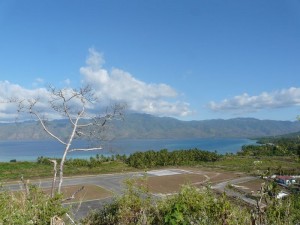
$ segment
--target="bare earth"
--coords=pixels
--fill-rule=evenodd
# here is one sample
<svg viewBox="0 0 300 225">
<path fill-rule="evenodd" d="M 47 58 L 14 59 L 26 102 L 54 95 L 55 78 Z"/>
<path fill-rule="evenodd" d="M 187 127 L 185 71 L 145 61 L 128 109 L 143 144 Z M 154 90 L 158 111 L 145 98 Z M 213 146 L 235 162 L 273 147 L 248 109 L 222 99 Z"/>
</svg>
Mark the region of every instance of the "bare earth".
<svg viewBox="0 0 300 225">
<path fill-rule="evenodd" d="M 237 173 L 221 172 L 215 172 L 200 170 L 186 168 L 184 169 L 172 169 L 166 170 L 148 171 L 147 173 L 150 175 L 147 180 L 147 186 L 150 192 L 156 194 L 171 194 L 179 191 L 180 187 L 185 184 L 189 184 L 198 187 L 209 184 L 214 184 L 220 182 L 229 180 L 243 176 L 243 175 Z M 169 170 L 169 175 L 168 173 Z"/>
<path fill-rule="evenodd" d="M 146 184 L 148 189 L 150 193 L 157 194 L 171 194 L 175 193 L 179 191 L 182 185 L 187 184 L 193 185 L 197 187 L 209 184 L 212 185 L 221 182 L 226 181 L 240 177 L 244 176 L 238 173 L 207 171 L 202 170 L 193 168 L 185 168 L 183 169 L 172 169 L 156 170 L 148 171 L 146 174 L 147 179 Z M 113 196 L 113 192 L 110 191 L 105 188 L 98 185 L 90 184 L 83 184 L 81 185 L 74 185 L 64 186 L 62 190 L 65 198 L 69 197 L 83 186 L 84 186 L 84 189 L 76 194 L 74 199 L 68 201 L 69 203 L 74 202 L 81 202 L 99 199 L 104 199 Z M 256 181 L 250 181 L 242 184 L 247 185 L 251 187 L 255 184 L 255 186 L 248 191 L 256 189 L 260 183 Z M 47 188 L 47 192 L 51 191 Z M 136 182 L 141 183 L 141 180 Z M 241 188 L 238 185 L 237 188 Z"/>
<path fill-rule="evenodd" d="M 74 198 L 67 201 L 66 202 L 66 203 L 77 202 L 82 202 L 91 200 L 102 199 L 107 198 L 112 196 L 112 192 L 109 191 L 103 188 L 96 185 L 93 185 L 90 184 L 86 185 L 79 185 L 63 186 L 62 191 L 64 198 L 68 198 L 72 196 L 74 193 L 78 191 L 78 192 L 74 197 Z M 46 193 L 50 193 L 50 189 L 48 188 L 44 190 Z M 83 189 L 81 188 L 84 187 Z"/>
<path fill-rule="evenodd" d="M 234 185 L 235 188 L 241 191 L 249 194 L 253 193 L 257 193 L 260 190 L 261 186 L 264 181 L 265 180 L 259 179 L 255 180 L 253 180 L 245 182 L 241 184 Z"/>
</svg>

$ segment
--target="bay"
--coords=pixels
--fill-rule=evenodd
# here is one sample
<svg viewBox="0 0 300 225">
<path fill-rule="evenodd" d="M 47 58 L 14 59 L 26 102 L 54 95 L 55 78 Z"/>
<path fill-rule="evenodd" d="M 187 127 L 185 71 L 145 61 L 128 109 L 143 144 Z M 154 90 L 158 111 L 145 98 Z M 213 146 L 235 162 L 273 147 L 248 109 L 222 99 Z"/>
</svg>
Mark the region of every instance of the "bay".
<svg viewBox="0 0 300 225">
<path fill-rule="evenodd" d="M 153 150 L 157 151 L 163 149 L 167 149 L 171 151 L 176 150 L 196 148 L 209 151 L 216 151 L 221 154 L 230 153 L 235 153 L 240 150 L 243 145 L 255 144 L 256 140 L 232 138 L 205 138 L 201 139 L 131 139 L 117 140 L 101 143 L 102 150 L 83 152 L 72 152 L 68 154 L 68 158 L 88 158 L 97 154 L 102 154 L 105 156 L 109 156 L 115 154 L 124 154 L 128 155 L 137 151 L 142 151 Z M 11 160 L 24 161 L 35 161 L 40 156 L 56 158 L 61 158 L 64 149 L 63 145 L 53 140 L 34 141 L 0 141 L 0 162 L 7 162 Z M 79 141 L 75 141 L 73 147 L 82 147 L 86 145 L 86 142 Z"/>
</svg>

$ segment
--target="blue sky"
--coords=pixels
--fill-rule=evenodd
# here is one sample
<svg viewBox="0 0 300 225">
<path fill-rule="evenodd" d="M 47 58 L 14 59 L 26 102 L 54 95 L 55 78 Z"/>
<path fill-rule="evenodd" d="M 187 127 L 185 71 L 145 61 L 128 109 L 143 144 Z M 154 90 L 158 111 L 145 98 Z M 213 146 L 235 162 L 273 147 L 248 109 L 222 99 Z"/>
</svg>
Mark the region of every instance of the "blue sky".
<svg viewBox="0 0 300 225">
<path fill-rule="evenodd" d="M 87 82 L 92 82 L 98 94 L 105 102 L 114 101 L 126 102 L 129 110 L 161 116 L 170 116 L 185 120 L 198 120 L 222 118 L 251 117 L 262 119 L 295 120 L 300 111 L 300 4 L 299 0 L 280 1 L 268 0 L 264 1 L 258 0 L 245 1 L 235 0 L 228 1 L 176 0 L 130 0 L 126 1 L 106 0 L 44 0 L 26 0 L 22 1 L 2 0 L 0 6 L 0 101 L 12 95 L 25 96 L 36 96 L 50 84 L 60 87 L 77 87 Z M 10 107 L 3 103 L 0 107 L 1 120 L 9 119 L 12 112 Z"/>
</svg>

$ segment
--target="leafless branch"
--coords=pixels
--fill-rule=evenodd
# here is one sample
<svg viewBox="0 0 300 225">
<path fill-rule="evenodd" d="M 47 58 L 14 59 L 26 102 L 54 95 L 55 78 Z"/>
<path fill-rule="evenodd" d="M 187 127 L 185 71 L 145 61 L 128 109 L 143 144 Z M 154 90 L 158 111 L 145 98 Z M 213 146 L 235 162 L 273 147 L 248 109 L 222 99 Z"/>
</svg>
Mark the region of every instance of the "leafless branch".
<svg viewBox="0 0 300 225">
<path fill-rule="evenodd" d="M 67 119 L 71 128 L 68 137 L 61 137 L 54 131 L 52 131 L 44 118 L 42 112 L 39 111 L 39 106 L 38 104 L 41 99 L 37 98 L 18 101 L 18 112 L 25 112 L 35 117 L 45 132 L 54 139 L 65 146 L 61 159 L 59 167 L 59 180 L 57 186 L 57 192 L 60 194 L 63 180 L 64 165 L 68 153 L 76 151 L 88 151 L 101 150 L 103 147 L 71 148 L 74 139 L 88 139 L 93 141 L 96 140 L 103 140 L 105 132 L 110 122 L 114 119 L 118 119 L 122 118 L 125 105 L 119 104 L 115 104 L 108 108 L 105 113 L 95 116 L 95 111 L 89 114 L 88 110 L 91 105 L 96 103 L 97 99 L 90 85 L 87 85 L 79 89 L 73 89 L 69 88 L 65 89 L 57 89 L 53 86 L 49 86 L 48 91 L 50 95 L 46 103 L 48 103 L 50 109 L 55 113 Z M 56 184 L 56 177 L 57 171 L 56 169 L 57 163 L 53 161 L 50 162 L 54 163 L 53 188 Z M 53 197 L 54 191 L 54 187 L 51 194 Z"/>
<path fill-rule="evenodd" d="M 94 148 L 74 148 L 69 150 L 68 152 L 81 151 L 90 151 L 101 150 L 104 148 L 100 147 L 96 147 Z"/>
<path fill-rule="evenodd" d="M 57 161 L 55 160 L 48 160 L 54 164 L 53 169 L 53 174 L 54 172 L 53 177 L 51 191 L 51 197 L 54 197 L 55 187 L 56 183 L 57 171 Z"/>
<path fill-rule="evenodd" d="M 67 212 L 66 215 L 68 217 L 72 224 L 77 224 L 75 222 Z"/>
<path fill-rule="evenodd" d="M 74 192 L 71 196 L 67 198 L 62 200 L 62 202 L 69 201 L 70 200 L 75 199 L 76 195 L 85 188 L 84 187 L 83 185 L 82 187 Z"/>
<path fill-rule="evenodd" d="M 26 197 L 30 196 L 29 195 L 29 194 L 28 180 L 26 181 L 25 181 L 23 176 L 22 174 L 21 179 L 24 189 Z"/>
<path fill-rule="evenodd" d="M 38 113 L 37 113 L 31 109 L 30 108 L 30 113 L 35 115 L 39 121 L 42 126 L 44 130 L 45 131 L 52 137 L 61 143 L 65 145 L 68 144 L 60 139 L 60 138 L 55 135 L 50 131 L 48 129 L 45 124 L 44 120 L 40 117 Z"/>
</svg>

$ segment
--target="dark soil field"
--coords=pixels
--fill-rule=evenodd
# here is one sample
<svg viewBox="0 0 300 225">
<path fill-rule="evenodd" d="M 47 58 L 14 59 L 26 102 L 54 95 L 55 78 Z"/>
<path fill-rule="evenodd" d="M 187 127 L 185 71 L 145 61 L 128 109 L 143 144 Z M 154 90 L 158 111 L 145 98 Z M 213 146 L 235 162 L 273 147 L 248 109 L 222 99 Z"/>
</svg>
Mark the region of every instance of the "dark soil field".
<svg viewBox="0 0 300 225">
<path fill-rule="evenodd" d="M 147 187 L 151 193 L 158 194 L 169 194 L 173 193 L 178 192 L 181 186 L 185 184 L 190 184 L 199 187 L 209 184 L 213 184 L 233 179 L 239 177 L 244 176 L 240 173 L 228 172 L 223 172 L 207 171 L 199 169 L 192 168 L 190 169 L 186 168 L 182 170 L 176 170 L 170 169 L 170 171 L 177 171 L 179 174 L 164 175 L 160 176 L 162 175 L 148 177 L 146 183 Z"/>
<path fill-rule="evenodd" d="M 109 191 L 101 187 L 94 185 L 89 185 L 80 185 L 66 186 L 62 188 L 62 192 L 65 199 L 70 197 L 76 192 L 79 190 L 80 190 L 74 197 L 74 199 L 72 199 L 65 201 L 65 203 L 78 202 L 88 201 L 90 200 L 103 199 L 109 197 L 111 197 L 113 194 Z M 50 193 L 50 189 L 45 189 L 46 194 L 47 193 Z M 81 188 L 84 187 L 83 189 Z"/>
</svg>

